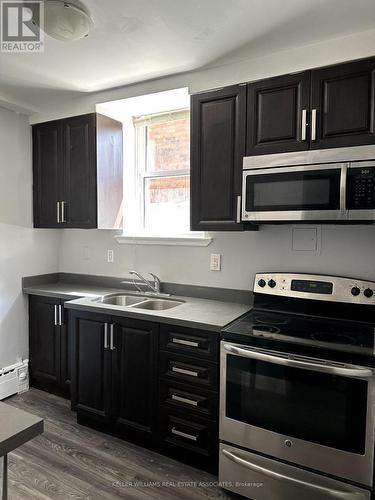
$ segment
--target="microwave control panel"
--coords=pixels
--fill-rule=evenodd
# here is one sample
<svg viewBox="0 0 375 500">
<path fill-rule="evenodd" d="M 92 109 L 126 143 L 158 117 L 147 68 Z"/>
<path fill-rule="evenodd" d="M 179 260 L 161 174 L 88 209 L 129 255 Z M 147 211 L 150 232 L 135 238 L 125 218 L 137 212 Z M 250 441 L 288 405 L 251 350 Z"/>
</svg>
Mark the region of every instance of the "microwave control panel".
<svg viewBox="0 0 375 500">
<path fill-rule="evenodd" d="M 370 167 L 362 167 L 350 168 L 348 171 L 348 180 L 347 184 L 348 188 L 347 197 L 347 208 L 350 210 L 363 209 L 367 210 L 375 209 L 375 166 Z"/>
</svg>

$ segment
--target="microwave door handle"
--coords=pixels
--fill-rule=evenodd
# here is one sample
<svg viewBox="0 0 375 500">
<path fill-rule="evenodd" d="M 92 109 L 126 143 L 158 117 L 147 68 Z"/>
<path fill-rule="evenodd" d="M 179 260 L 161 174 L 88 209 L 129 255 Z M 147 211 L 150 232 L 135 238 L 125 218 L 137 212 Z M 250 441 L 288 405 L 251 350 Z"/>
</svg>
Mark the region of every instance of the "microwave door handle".
<svg viewBox="0 0 375 500">
<path fill-rule="evenodd" d="M 343 214 L 346 210 L 346 201 L 347 181 L 347 177 L 348 165 L 343 165 L 341 169 L 340 188 L 340 210 Z"/>
<path fill-rule="evenodd" d="M 355 500 L 356 498 L 360 500 L 365 498 L 361 495 L 358 495 L 357 492 L 338 490 L 312 483 L 283 474 L 253 463 L 223 448 L 222 453 L 230 460 L 246 468 L 270 478 L 276 480 L 296 485 L 301 486 L 317 493 L 319 492 L 326 498 L 345 500 Z"/>
<path fill-rule="evenodd" d="M 304 361 L 294 358 L 284 357 L 278 356 L 272 353 L 262 352 L 255 349 L 250 349 L 243 347 L 239 347 L 228 344 L 224 344 L 224 349 L 231 353 L 257 360 L 262 361 L 270 362 L 278 365 L 310 370 L 324 373 L 352 378 L 358 378 L 362 379 L 371 378 L 373 374 L 372 369 L 360 368 L 355 368 L 322 363 L 314 361 Z"/>
</svg>

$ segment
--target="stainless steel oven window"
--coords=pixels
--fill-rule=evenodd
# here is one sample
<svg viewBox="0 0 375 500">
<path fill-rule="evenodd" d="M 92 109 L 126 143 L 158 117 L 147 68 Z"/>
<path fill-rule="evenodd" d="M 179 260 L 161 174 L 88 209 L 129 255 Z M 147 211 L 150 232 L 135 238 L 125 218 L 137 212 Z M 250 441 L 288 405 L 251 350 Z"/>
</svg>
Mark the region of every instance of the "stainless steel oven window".
<svg viewBox="0 0 375 500">
<path fill-rule="evenodd" d="M 291 357 L 280 353 L 222 342 L 221 353 L 220 439 L 259 452 L 364 484 L 372 485 L 374 450 L 374 406 L 375 398 L 373 369 L 346 365 L 296 356 Z M 303 394 L 301 385 L 287 379 L 291 373 L 299 369 L 306 385 Z M 248 414 L 244 406 L 244 419 L 238 409 L 234 412 L 227 411 L 228 404 L 235 402 L 239 406 L 247 405 Z M 231 368 L 231 362 L 237 359 L 245 368 L 237 375 Z M 319 389 L 313 381 L 320 377 L 325 379 L 320 383 L 331 384 L 329 388 L 321 387 L 321 401 L 319 401 Z M 361 407 L 349 409 L 350 415 L 345 413 L 345 405 L 351 402 Z M 306 406 L 314 413 L 314 418 L 310 419 L 306 412 Z M 232 401 L 227 402 L 227 392 L 230 387 Z M 312 404 L 320 405 L 319 411 L 314 411 Z M 255 377 L 250 367 L 258 371 L 259 376 Z M 328 401 L 329 394 L 338 410 Z M 325 425 L 321 416 L 329 420 Z M 357 425 L 363 428 L 363 434 L 360 428 L 352 428 Z M 258 399 L 257 391 L 253 390 L 258 383 Z M 350 394 L 345 393 L 347 387 Z M 267 380 L 267 365 L 269 369 Z"/>
</svg>

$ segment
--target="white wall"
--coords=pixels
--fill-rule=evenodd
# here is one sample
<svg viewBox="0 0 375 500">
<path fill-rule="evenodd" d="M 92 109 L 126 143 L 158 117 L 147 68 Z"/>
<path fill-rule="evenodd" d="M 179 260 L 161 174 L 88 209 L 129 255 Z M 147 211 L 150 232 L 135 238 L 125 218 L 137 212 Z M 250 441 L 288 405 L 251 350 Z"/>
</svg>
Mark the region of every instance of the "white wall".
<svg viewBox="0 0 375 500">
<path fill-rule="evenodd" d="M 188 73 L 184 73 L 99 92 L 87 93 L 67 92 L 43 94 L 41 99 L 35 96 L 32 104 L 40 111 L 32 115 L 30 121 L 33 123 L 95 111 L 95 106 L 99 103 L 189 86 L 190 93 L 219 87 L 307 69 L 375 55 L 375 29 L 309 45 L 297 47 L 293 49 L 270 53 L 266 49 L 267 43 L 261 53 L 250 46 L 234 52 L 222 59 L 208 66 Z"/>
<path fill-rule="evenodd" d="M 317 253 L 291 250 L 291 226 L 261 226 L 260 232 L 244 233 L 213 233 L 213 242 L 207 247 L 152 246 L 142 245 L 120 245 L 114 239 L 115 231 L 85 230 L 64 230 L 60 252 L 60 271 L 126 277 L 128 270 L 135 269 L 143 273 L 154 272 L 160 276 L 163 281 L 242 289 L 250 289 L 254 273 L 265 271 L 290 271 L 328 274 L 375 280 L 375 226 L 344 226 L 322 225 L 321 230 L 321 250 Z M 222 253 L 222 272 L 209 271 L 209 258 L 211 253 Z M 112 265 L 106 262 L 106 253 L 109 248 L 114 250 L 115 261 Z"/>
<path fill-rule="evenodd" d="M 32 177 L 31 154 L 31 128 L 28 123 L 28 117 L 0 108 L 0 368 L 13 363 L 22 357 L 28 357 L 28 327 L 27 304 L 21 289 L 21 277 L 27 275 L 51 272 L 56 272 L 58 265 L 58 240 L 60 236 L 57 231 L 32 229 Z"/>
</svg>

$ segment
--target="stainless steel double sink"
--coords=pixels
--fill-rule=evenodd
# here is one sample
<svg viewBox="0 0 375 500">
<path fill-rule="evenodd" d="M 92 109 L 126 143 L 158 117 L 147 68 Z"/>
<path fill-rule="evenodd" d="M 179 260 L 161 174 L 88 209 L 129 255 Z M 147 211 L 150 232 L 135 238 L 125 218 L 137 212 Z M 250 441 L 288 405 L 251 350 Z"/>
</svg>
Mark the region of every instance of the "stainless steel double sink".
<svg viewBox="0 0 375 500">
<path fill-rule="evenodd" d="M 134 295 L 118 293 L 116 294 L 110 294 L 93 300 L 96 302 L 123 307 L 130 307 L 136 309 L 160 311 L 170 309 L 180 305 L 184 302 L 176 299 L 152 297 L 145 295 Z"/>
</svg>

